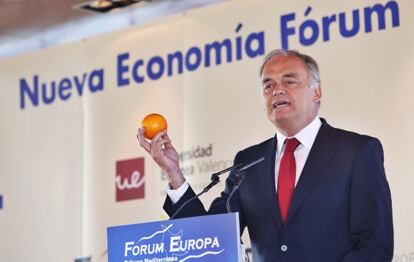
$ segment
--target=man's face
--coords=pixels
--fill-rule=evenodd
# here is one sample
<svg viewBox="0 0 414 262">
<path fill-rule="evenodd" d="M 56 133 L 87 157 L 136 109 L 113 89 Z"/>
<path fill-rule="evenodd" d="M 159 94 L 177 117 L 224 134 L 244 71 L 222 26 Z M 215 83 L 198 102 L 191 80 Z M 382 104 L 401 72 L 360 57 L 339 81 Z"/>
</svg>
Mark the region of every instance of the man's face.
<svg viewBox="0 0 414 262">
<path fill-rule="evenodd" d="M 304 63 L 298 58 L 291 56 L 277 56 L 268 61 L 264 67 L 261 80 L 262 86 L 262 93 L 264 101 L 265 110 L 268 118 L 284 135 L 292 136 L 308 125 L 316 116 L 318 111 L 318 106 L 317 104 L 321 97 L 321 90 L 319 86 L 312 88 L 308 86 L 310 76 Z"/>
</svg>

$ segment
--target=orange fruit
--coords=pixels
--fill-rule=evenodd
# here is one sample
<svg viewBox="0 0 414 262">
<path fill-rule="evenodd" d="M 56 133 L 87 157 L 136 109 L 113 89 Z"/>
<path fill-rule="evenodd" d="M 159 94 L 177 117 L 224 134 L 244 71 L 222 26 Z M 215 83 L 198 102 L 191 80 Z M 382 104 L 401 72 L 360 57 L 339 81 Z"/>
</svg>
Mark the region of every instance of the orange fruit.
<svg viewBox="0 0 414 262">
<path fill-rule="evenodd" d="M 167 124 L 166 120 L 163 116 L 159 114 L 154 113 L 148 115 L 142 120 L 141 124 L 145 129 L 144 135 L 147 139 L 151 139 L 158 133 L 167 129 Z"/>
</svg>

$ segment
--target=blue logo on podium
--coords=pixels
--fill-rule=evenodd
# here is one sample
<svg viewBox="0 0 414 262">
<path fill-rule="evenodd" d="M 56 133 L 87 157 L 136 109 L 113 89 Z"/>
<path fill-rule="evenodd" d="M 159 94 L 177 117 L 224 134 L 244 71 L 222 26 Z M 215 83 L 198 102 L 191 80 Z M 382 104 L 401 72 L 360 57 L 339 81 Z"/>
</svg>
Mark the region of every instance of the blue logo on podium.
<svg viewBox="0 0 414 262">
<path fill-rule="evenodd" d="M 232 213 L 230 214 L 213 215 L 146 223 L 121 226 L 109 227 L 107 231 L 108 235 L 108 261 L 113 262 L 117 261 L 130 262 L 138 262 L 199 261 L 237 261 L 240 253 L 240 239 L 238 213 Z"/>
</svg>

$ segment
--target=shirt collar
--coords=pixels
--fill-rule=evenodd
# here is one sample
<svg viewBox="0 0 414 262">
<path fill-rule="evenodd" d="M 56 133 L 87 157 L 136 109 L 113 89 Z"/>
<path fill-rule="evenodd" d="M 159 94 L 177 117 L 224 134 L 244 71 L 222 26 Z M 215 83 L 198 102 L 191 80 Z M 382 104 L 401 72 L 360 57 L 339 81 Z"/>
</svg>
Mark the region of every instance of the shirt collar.
<svg viewBox="0 0 414 262">
<path fill-rule="evenodd" d="M 295 135 L 292 137 L 294 137 L 300 141 L 301 145 L 310 150 L 313 144 L 319 130 L 322 124 L 322 123 L 318 116 L 315 119 L 304 128 Z M 286 138 L 293 138 L 291 137 L 287 137 L 278 131 L 276 131 L 277 143 L 277 150 L 280 152 Z"/>
</svg>

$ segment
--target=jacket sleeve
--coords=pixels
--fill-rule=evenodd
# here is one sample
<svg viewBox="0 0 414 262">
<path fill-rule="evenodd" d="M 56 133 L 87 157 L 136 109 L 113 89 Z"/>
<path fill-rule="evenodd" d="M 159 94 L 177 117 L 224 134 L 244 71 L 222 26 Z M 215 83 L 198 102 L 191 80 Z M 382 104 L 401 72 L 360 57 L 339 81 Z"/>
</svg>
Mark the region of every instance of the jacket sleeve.
<svg viewBox="0 0 414 262">
<path fill-rule="evenodd" d="M 392 207 L 390 191 L 388 183 L 386 179 L 383 163 L 383 150 L 379 140 L 371 138 L 368 142 L 363 145 L 354 162 L 350 191 L 350 217 L 349 221 L 351 230 L 351 238 L 354 248 L 350 252 L 346 254 L 343 260 L 345 262 L 367 261 L 386 262 L 391 261 L 393 256 L 393 232 Z"/>
</svg>

